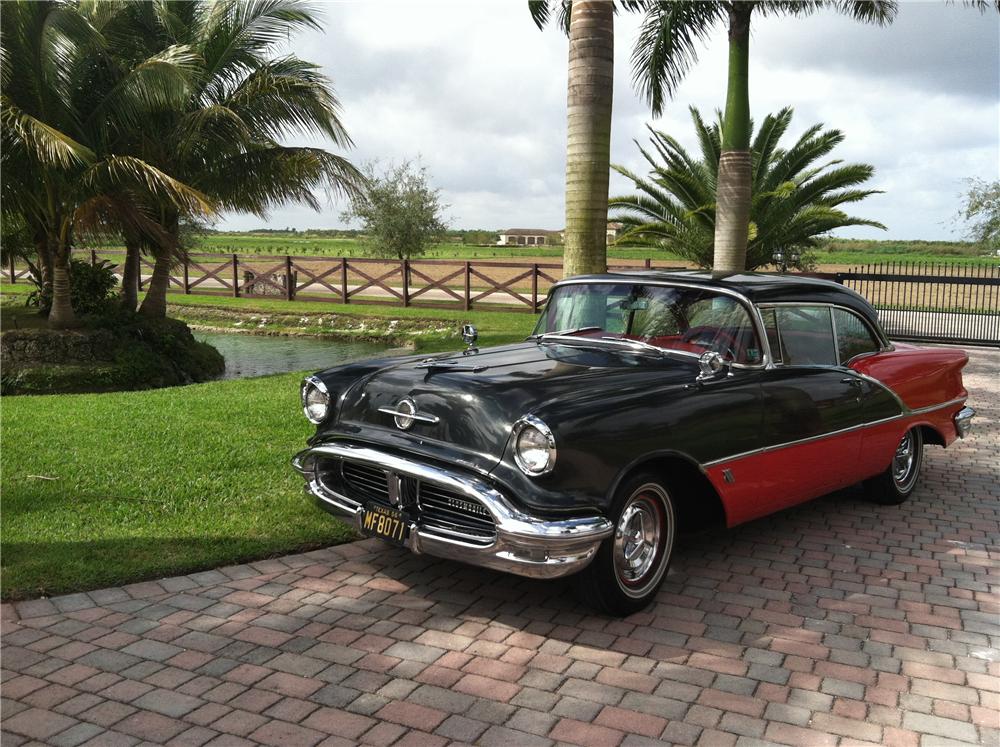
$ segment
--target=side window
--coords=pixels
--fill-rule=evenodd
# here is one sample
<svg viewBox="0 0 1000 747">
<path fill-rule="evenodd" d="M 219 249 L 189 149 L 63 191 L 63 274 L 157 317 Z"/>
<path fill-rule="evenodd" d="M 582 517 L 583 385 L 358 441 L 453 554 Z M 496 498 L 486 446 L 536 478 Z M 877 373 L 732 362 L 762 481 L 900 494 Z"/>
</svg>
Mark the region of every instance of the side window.
<svg viewBox="0 0 1000 747">
<path fill-rule="evenodd" d="M 779 306 L 773 308 L 775 325 L 780 344 L 778 357 L 784 365 L 825 365 L 836 366 L 838 362 L 837 351 L 830 307 L 797 306 Z M 769 340 L 774 351 L 774 343 L 769 332 Z"/>
<path fill-rule="evenodd" d="M 879 343 L 873 336 L 868 326 L 855 314 L 846 310 L 837 308 L 833 310 L 837 339 L 839 359 L 842 364 L 846 364 L 850 359 L 863 354 L 877 352 L 881 347 Z"/>
</svg>

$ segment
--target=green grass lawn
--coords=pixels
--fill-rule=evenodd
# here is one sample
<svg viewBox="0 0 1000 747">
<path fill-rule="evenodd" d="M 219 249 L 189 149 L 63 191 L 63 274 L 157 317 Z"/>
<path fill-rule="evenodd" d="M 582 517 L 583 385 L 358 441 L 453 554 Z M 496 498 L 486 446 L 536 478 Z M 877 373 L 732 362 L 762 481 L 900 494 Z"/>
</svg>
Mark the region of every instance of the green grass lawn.
<svg viewBox="0 0 1000 747">
<path fill-rule="evenodd" d="M 297 402 L 301 373 L 139 392 L 3 398 L 0 410 L 3 446 L 0 456 L 3 529 L 0 591 L 6 600 L 90 589 L 207 568 L 343 541 L 352 536 L 346 527 L 315 508 L 303 494 L 301 478 L 289 467 L 289 459 L 312 431 Z M 282 332 L 282 312 L 297 326 L 301 319 L 342 314 L 388 323 L 395 319 L 436 320 L 453 327 L 468 321 L 479 325 L 483 346 L 523 339 L 533 328 L 535 317 L 528 313 L 423 309 L 198 296 L 170 295 L 174 315 L 197 324 L 199 314 L 215 308 L 269 317 L 269 331 Z M 43 321 L 22 306 L 26 285 L 2 285 L 4 329 Z M 454 335 L 427 334 L 412 339 L 419 350 L 432 351 L 463 347 Z"/>
<path fill-rule="evenodd" d="M 11 599 L 91 589 L 202 569 L 345 541 L 353 536 L 347 527 L 314 507 L 303 493 L 301 480 L 288 463 L 313 429 L 301 414 L 298 398 L 299 373 L 140 392 L 3 398 L 2 405 L 2 596 Z"/>
</svg>

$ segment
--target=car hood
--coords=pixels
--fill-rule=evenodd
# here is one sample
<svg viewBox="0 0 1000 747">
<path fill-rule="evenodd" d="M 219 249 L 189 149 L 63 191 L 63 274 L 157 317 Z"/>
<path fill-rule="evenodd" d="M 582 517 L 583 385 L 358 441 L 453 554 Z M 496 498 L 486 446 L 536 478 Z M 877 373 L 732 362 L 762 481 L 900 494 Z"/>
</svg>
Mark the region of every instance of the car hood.
<svg viewBox="0 0 1000 747">
<path fill-rule="evenodd" d="M 474 352 L 406 361 L 384 367 L 366 377 L 346 391 L 339 406 L 337 427 L 367 440 L 377 440 L 427 453 L 438 452 L 482 472 L 489 472 L 502 457 L 514 422 L 527 413 L 543 417 L 558 435 L 558 412 L 563 408 L 613 412 L 615 398 L 681 386 L 692 381 L 697 372 L 697 363 L 674 357 L 660 357 L 575 343 L 561 344 L 528 342 Z M 404 397 L 413 400 L 420 415 L 437 419 L 437 423 L 417 422 L 405 432 L 395 425 L 393 416 L 379 409 L 394 409 Z"/>
</svg>

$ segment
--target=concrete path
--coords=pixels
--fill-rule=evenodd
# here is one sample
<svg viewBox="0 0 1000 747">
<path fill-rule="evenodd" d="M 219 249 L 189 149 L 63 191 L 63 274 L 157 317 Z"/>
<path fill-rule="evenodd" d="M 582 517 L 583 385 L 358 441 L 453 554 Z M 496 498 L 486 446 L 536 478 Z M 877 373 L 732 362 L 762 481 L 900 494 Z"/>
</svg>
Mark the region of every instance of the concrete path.
<svg viewBox="0 0 1000 747">
<path fill-rule="evenodd" d="M 656 606 L 622 621 L 599 617 L 574 604 L 564 582 L 530 582 L 397 551 L 374 540 L 180 577 L 3 607 L 3 745 L 44 744 L 311 745 L 432 745 L 637 744 L 656 741 L 687 745 L 941 745 L 1000 743 L 1000 373 L 1000 351 L 976 352 L 966 375 L 971 404 L 980 411 L 975 435 L 945 451 L 929 447 L 919 491 L 902 507 L 873 507 L 852 489 L 738 528 L 684 539 Z"/>
</svg>

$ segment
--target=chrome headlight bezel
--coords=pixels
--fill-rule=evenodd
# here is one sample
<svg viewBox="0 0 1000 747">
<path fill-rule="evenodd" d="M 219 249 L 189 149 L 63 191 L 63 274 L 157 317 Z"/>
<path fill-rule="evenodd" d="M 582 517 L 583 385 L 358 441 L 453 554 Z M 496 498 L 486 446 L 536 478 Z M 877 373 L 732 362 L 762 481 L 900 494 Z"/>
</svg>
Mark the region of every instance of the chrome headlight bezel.
<svg viewBox="0 0 1000 747">
<path fill-rule="evenodd" d="M 557 450 L 554 436 L 550 428 L 540 419 L 532 415 L 526 415 L 517 420 L 512 429 L 512 449 L 515 462 L 521 471 L 531 477 L 537 477 L 551 472 L 556 462 Z M 540 434 L 545 441 L 548 458 L 545 464 L 541 468 L 533 466 L 526 461 L 521 454 L 520 441 L 522 435 L 527 429 L 532 429 Z"/>
<path fill-rule="evenodd" d="M 315 376 L 309 376 L 304 379 L 301 385 L 300 392 L 300 396 L 302 409 L 305 416 L 310 422 L 317 425 L 326 420 L 330 413 L 331 405 L 331 398 L 329 390 L 323 381 Z M 312 391 L 318 391 L 323 395 L 326 401 L 324 411 L 321 417 L 315 418 L 310 412 L 307 398 Z"/>
</svg>

